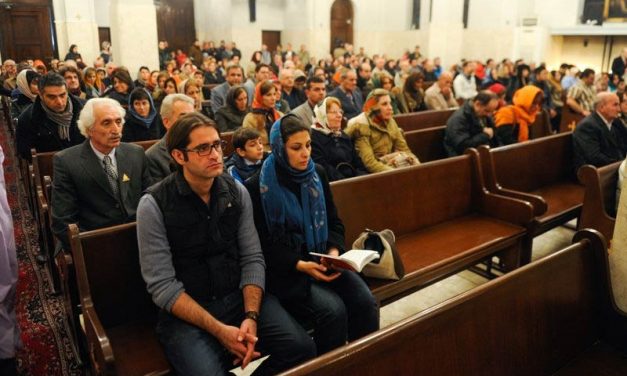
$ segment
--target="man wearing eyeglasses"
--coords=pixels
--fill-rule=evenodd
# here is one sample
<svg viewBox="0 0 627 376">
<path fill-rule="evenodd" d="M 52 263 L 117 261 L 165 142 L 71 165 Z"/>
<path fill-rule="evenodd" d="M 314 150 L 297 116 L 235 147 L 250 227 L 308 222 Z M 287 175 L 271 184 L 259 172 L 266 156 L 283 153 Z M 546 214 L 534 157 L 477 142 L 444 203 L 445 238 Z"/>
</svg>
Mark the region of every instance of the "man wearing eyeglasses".
<svg viewBox="0 0 627 376">
<path fill-rule="evenodd" d="M 142 274 L 153 300 L 161 309 L 157 326 L 157 334 L 168 359 L 177 374 L 186 375 L 228 374 L 228 370 L 235 365 L 245 367 L 262 353 L 271 355 L 256 369 L 254 374 L 275 374 L 315 356 L 316 350 L 312 339 L 283 309 L 275 297 L 264 295 L 265 277 L 265 263 L 253 219 L 252 204 L 247 190 L 228 175 L 223 173 L 223 142 L 213 121 L 198 113 L 189 113 L 180 117 L 169 130 L 166 137 L 167 149 L 177 166 L 178 170 L 150 188 L 140 201 L 137 214 L 137 232 Z"/>
</svg>

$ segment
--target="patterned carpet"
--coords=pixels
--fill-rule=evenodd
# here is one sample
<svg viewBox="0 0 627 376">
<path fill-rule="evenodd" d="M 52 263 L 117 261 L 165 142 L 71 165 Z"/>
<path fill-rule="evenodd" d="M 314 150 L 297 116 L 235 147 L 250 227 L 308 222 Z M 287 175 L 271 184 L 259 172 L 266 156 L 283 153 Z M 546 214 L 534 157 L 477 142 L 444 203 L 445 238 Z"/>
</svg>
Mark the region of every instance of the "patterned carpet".
<svg viewBox="0 0 627 376">
<path fill-rule="evenodd" d="M 19 269 L 19 277 L 17 289 L 17 317 L 21 332 L 23 347 L 17 354 L 18 372 L 22 375 L 81 375 L 85 373 L 78 367 L 77 356 L 70 345 L 68 335 L 69 329 L 62 300 L 59 296 L 49 294 L 51 279 L 44 267 L 37 265 L 35 258 L 39 250 L 37 228 L 28 207 L 26 195 L 21 183 L 14 145 L 4 122 L 0 122 L 0 141 L 6 157 L 4 168 L 9 204 L 11 208 L 14 223 Z"/>
</svg>

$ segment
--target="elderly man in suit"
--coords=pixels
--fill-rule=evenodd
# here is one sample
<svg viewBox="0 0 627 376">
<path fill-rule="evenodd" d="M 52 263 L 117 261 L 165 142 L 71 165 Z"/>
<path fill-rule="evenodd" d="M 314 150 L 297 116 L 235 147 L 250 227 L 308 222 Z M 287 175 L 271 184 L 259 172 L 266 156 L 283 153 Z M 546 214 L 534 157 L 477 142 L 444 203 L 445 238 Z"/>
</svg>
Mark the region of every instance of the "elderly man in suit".
<svg viewBox="0 0 627 376">
<path fill-rule="evenodd" d="M 163 124 L 166 129 L 166 134 L 156 143 L 147 150 L 146 154 L 150 176 L 156 182 L 160 181 L 172 172 L 171 158 L 166 147 L 166 142 L 167 132 L 177 120 L 181 116 L 187 113 L 194 112 L 194 100 L 183 94 L 169 94 L 163 101 L 160 110 L 160 114 Z"/>
<path fill-rule="evenodd" d="M 214 114 L 218 111 L 217 110 L 224 106 L 226 102 L 226 97 L 229 89 L 233 86 L 242 84 L 244 77 L 244 71 L 241 65 L 233 64 L 226 67 L 226 82 L 223 83 L 215 87 L 211 90 L 211 107 Z"/>
<path fill-rule="evenodd" d="M 573 134 L 574 160 L 575 171 L 581 166 L 585 164 L 590 164 L 599 167 L 618 161 L 625 159 L 627 151 L 627 131 L 618 118 L 620 112 L 619 99 L 616 94 L 607 92 L 598 93 L 594 106 L 594 112 L 582 120 L 577 126 Z"/>
<path fill-rule="evenodd" d="M 88 139 L 81 144 L 64 150 L 55 154 L 53 162 L 54 174 L 52 196 L 52 225 L 53 231 L 61 241 L 64 249 L 68 249 L 69 241 L 67 234 L 68 224 L 77 223 L 81 231 L 96 229 L 134 221 L 138 203 L 143 191 L 151 184 L 147 161 L 141 146 L 121 142 L 125 111 L 117 101 L 107 98 L 96 98 L 87 102 L 80 115 L 78 125 L 81 133 Z"/>
<path fill-rule="evenodd" d="M 307 97 L 307 101 L 292 110 L 291 113 L 295 114 L 301 121 L 304 124 L 308 126 L 312 124 L 314 116 L 313 108 L 325 98 L 326 93 L 325 80 L 315 76 L 308 79 L 306 83 L 305 92 Z"/>
<path fill-rule="evenodd" d="M 357 87 L 357 76 L 355 71 L 344 67 L 340 73 L 340 85 L 334 90 L 329 93 L 329 96 L 335 97 L 340 100 L 345 117 L 349 120 L 361 113 L 364 102 L 361 92 Z"/>
</svg>

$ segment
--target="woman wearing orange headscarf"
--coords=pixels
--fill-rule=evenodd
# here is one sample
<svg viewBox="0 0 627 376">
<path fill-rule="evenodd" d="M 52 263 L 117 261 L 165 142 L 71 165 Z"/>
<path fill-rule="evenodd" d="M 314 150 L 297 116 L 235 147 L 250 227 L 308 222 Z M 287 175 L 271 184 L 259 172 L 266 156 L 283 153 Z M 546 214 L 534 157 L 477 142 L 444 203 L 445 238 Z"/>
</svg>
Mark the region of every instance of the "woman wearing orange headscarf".
<svg viewBox="0 0 627 376">
<path fill-rule="evenodd" d="M 537 113 L 541 110 L 543 98 L 542 90 L 533 85 L 528 85 L 516 91 L 513 97 L 513 104 L 501 108 L 495 113 L 494 118 L 496 129 L 496 137 L 500 145 L 506 145 L 518 142 L 523 142 L 529 140 L 529 126 L 535 121 Z"/>
<path fill-rule="evenodd" d="M 284 114 L 275 109 L 276 99 L 276 89 L 271 79 L 258 83 L 255 89 L 255 93 L 252 105 L 252 111 L 246 115 L 243 121 L 242 127 L 245 127 L 257 129 L 261 134 L 261 139 L 265 152 L 271 152 L 271 148 L 268 137 L 271 128 L 275 121 L 279 119 Z"/>
</svg>

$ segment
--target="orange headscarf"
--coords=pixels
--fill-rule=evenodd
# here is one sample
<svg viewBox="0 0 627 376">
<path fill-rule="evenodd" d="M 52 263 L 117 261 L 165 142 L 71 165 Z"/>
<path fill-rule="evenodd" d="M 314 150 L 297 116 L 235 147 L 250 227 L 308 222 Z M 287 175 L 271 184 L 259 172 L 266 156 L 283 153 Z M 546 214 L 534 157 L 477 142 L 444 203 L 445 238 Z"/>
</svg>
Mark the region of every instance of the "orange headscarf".
<svg viewBox="0 0 627 376">
<path fill-rule="evenodd" d="M 271 110 L 274 121 L 279 120 L 280 116 L 279 112 L 274 108 L 271 109 L 265 106 L 263 105 L 263 101 L 261 91 L 261 87 L 263 83 L 268 81 L 262 81 L 256 84 L 254 97 L 252 105 L 253 112 L 262 112 L 269 113 Z"/>
<path fill-rule="evenodd" d="M 531 111 L 535 99 L 538 94 L 542 95 L 542 90 L 533 85 L 528 85 L 514 92 L 513 103 L 514 104 L 500 108 L 494 115 L 494 119 L 496 127 L 509 124 L 514 125 L 518 124 L 519 129 L 518 134 L 518 142 L 529 140 L 529 126 L 536 120 L 536 111 Z"/>
</svg>

